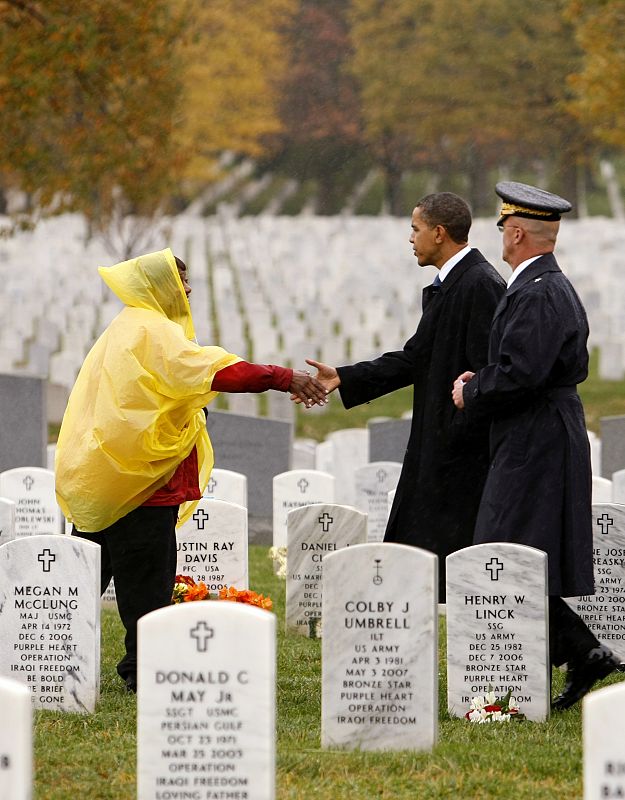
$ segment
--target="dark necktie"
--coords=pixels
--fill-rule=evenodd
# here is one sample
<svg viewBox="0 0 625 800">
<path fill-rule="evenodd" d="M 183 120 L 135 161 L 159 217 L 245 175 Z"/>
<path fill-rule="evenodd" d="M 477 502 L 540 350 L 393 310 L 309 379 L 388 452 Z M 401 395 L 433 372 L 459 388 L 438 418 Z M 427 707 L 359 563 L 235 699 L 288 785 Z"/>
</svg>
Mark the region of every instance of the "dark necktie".
<svg viewBox="0 0 625 800">
<path fill-rule="evenodd" d="M 433 283 L 431 285 L 434 292 L 438 292 L 439 291 L 442 284 L 442 281 L 440 280 L 440 276 L 437 274 L 434 279 Z"/>
</svg>

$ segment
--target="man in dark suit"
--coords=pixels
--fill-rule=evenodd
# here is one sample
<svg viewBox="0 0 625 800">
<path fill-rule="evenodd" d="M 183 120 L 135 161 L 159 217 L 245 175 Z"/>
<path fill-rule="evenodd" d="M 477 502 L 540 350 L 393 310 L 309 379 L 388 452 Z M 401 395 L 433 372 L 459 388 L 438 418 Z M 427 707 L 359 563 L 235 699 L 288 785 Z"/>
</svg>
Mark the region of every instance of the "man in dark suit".
<svg viewBox="0 0 625 800">
<path fill-rule="evenodd" d="M 533 546 L 548 553 L 550 654 L 552 665 L 568 664 L 565 690 L 551 703 L 554 710 L 566 709 L 586 694 L 594 683 L 616 669 L 618 661 L 561 598 L 594 593 L 592 541 L 590 456 L 583 407 L 576 388 L 588 375 L 588 325 L 585 311 L 576 293 L 553 257 L 561 214 L 572 209 L 569 202 L 555 195 L 517 182 L 501 182 L 495 189 L 504 202 L 499 223 L 503 236 L 503 258 L 513 269 L 506 292 L 494 315 L 487 367 L 463 372 L 454 384 L 453 397 L 457 408 L 491 417 L 491 463 L 476 522 L 474 544 L 506 541 Z"/>
<path fill-rule="evenodd" d="M 336 368 L 311 360 L 307 362 L 318 369 L 318 378 L 330 392 L 338 387 L 344 407 L 350 408 L 406 386 L 414 385 L 414 394 L 411 433 L 385 535 L 385 541 L 404 543 L 430 550 L 439 556 L 440 601 L 445 599 L 445 559 L 448 554 L 471 544 L 475 519 L 488 465 L 488 424 L 466 425 L 465 414 L 457 413 L 449 394 L 449 381 L 455 378 L 464 363 L 472 363 L 476 370 L 487 363 L 487 343 L 493 312 L 505 288 L 505 282 L 478 250 L 467 245 L 472 218 L 468 205 L 455 194 L 444 192 L 429 195 L 419 201 L 413 213 L 410 241 L 420 266 L 434 265 L 438 271 L 435 282 L 423 290 L 423 313 L 416 332 L 400 350 L 387 353 L 374 360 Z"/>
</svg>

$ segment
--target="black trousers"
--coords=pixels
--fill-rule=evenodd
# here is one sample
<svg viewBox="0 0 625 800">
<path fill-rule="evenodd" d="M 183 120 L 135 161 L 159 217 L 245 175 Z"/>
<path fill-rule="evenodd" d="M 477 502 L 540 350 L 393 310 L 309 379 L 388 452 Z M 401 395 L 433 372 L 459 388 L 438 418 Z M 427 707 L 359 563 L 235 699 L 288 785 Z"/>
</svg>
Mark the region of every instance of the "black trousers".
<svg viewBox="0 0 625 800">
<path fill-rule="evenodd" d="M 170 604 L 175 580 L 177 558 L 175 529 L 178 513 L 178 506 L 165 506 L 157 507 L 141 506 L 102 531 L 91 533 L 80 532 L 74 526 L 72 534 L 84 538 L 101 546 L 101 594 L 105 593 L 112 576 L 114 580 L 119 614 L 125 629 L 125 655 L 116 667 L 122 679 L 136 679 L 137 663 L 137 620 L 147 613 Z"/>
<path fill-rule="evenodd" d="M 552 666 L 559 666 L 565 663 L 569 663 L 583 657 L 591 650 L 599 646 L 599 642 L 579 616 L 560 597 L 549 596 L 549 635 L 550 659 Z"/>
</svg>

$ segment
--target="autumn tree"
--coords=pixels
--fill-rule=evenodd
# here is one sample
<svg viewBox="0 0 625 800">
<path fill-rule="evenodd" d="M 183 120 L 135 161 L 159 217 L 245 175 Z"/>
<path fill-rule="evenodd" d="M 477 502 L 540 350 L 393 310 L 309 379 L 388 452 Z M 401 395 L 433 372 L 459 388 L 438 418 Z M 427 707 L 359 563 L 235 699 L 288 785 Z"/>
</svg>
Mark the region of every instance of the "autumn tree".
<svg viewBox="0 0 625 800">
<path fill-rule="evenodd" d="M 288 69 L 280 85 L 280 116 L 284 127 L 282 135 L 277 143 L 278 154 L 272 165 L 285 170 L 303 180 L 314 179 L 319 186 L 317 206 L 318 213 L 335 213 L 340 210 L 345 194 L 362 177 L 368 162 L 362 143 L 360 112 L 355 80 L 345 67 L 350 55 L 347 15 L 348 0 L 300 0 L 297 10 L 285 29 L 289 51 Z"/>
<path fill-rule="evenodd" d="M 296 0 L 264 0 L 251 6 L 248 0 L 230 0 L 226 3 L 195 1 L 192 16 L 192 36 L 183 38 L 179 52 L 185 62 L 182 119 L 178 132 L 180 146 L 191 156 L 186 171 L 187 181 L 196 186 L 214 178 L 217 158 L 224 151 L 259 158 L 266 152 L 268 137 L 283 130 L 279 114 L 280 84 L 289 66 L 284 31 L 296 10 Z"/>
<path fill-rule="evenodd" d="M 571 109 L 593 132 L 600 141 L 621 149 L 625 147 L 625 58 L 623 44 L 625 37 L 625 4 L 620 0 L 570 0 L 568 7 L 569 18 L 574 27 L 583 55 L 579 70 L 569 79 L 576 96 L 571 104 Z"/>
<path fill-rule="evenodd" d="M 380 0 L 353 0 L 350 12 L 350 35 L 353 51 L 348 68 L 357 82 L 364 126 L 364 137 L 384 172 L 388 203 L 391 213 L 400 213 L 401 203 L 400 188 L 402 173 L 423 163 L 432 153 L 425 136 L 425 109 L 420 104 L 427 84 L 419 52 L 425 41 L 421 30 L 431 16 L 433 2 L 429 0 L 401 0 L 388 4 Z"/>
<path fill-rule="evenodd" d="M 425 163 L 442 177 L 459 171 L 468 177 L 467 193 L 476 211 L 492 211 L 493 197 L 489 171 L 500 165 L 534 169 L 539 160 L 549 164 L 555 182 L 575 194 L 575 165 L 583 156 L 585 140 L 580 126 L 568 111 L 567 101 L 571 93 L 566 79 L 579 61 L 570 23 L 563 17 L 564 0 L 549 3 L 533 0 L 514 5 L 497 0 L 400 0 L 387 10 L 380 0 L 354 0 L 352 35 L 354 50 L 353 70 L 359 81 L 366 135 L 379 151 L 387 140 L 395 143 L 394 152 L 404 152 L 404 163 Z"/>
<path fill-rule="evenodd" d="M 0 138 L 0 173 L 5 186 L 17 187 L 30 195 L 38 208 L 47 211 L 69 208 L 84 212 L 94 225 L 105 228 L 121 202 L 129 210 L 150 216 L 160 207 L 184 165 L 180 151 L 174 145 L 172 135 L 181 94 L 180 67 L 173 47 L 182 34 L 186 20 L 164 0 L 141 2 L 137 0 L 90 0 L 72 5 L 60 0 L 6 0 L 0 4 L 0 117 L 3 126 Z"/>
<path fill-rule="evenodd" d="M 123 237 L 122 254 L 136 248 L 174 195 L 192 192 L 216 176 L 214 166 L 222 150 L 256 157 L 262 153 L 261 139 L 279 130 L 277 83 L 286 62 L 279 28 L 288 17 L 294 0 L 266 0 L 251 12 L 248 0 L 230 0 L 226 3 L 207 3 L 199 0 L 89 0 L 75 4 L 52 0 L 0 0 L 0 187 L 22 189 L 32 200 L 31 212 L 52 213 L 68 209 L 84 212 L 92 227 L 110 236 L 113 230 Z"/>
</svg>

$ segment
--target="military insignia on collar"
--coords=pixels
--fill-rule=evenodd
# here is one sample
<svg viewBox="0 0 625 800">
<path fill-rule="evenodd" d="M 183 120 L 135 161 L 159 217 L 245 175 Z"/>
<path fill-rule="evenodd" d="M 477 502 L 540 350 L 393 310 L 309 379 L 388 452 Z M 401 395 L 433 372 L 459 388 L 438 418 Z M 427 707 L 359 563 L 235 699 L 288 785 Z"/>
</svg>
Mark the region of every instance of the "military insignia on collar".
<svg viewBox="0 0 625 800">
<path fill-rule="evenodd" d="M 539 277 L 535 279 L 534 278 L 534 282 L 538 282 L 542 280 L 543 279 Z"/>
</svg>

